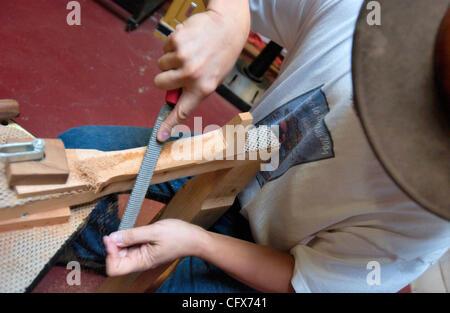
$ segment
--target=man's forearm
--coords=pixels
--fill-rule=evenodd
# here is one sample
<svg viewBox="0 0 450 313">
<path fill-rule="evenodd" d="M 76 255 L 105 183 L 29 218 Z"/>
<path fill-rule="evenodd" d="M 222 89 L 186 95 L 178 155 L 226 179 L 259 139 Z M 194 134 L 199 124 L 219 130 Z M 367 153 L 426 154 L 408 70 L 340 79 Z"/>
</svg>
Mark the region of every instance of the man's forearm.
<svg viewBox="0 0 450 313">
<path fill-rule="evenodd" d="M 119 276 L 133 272 L 147 270 L 186 256 L 195 256 L 213 264 L 220 268 L 231 276 L 253 288 L 265 292 L 292 292 L 291 280 L 294 267 L 294 258 L 289 254 L 267 246 L 258 245 L 245 241 L 207 231 L 200 227 L 177 219 L 164 219 L 149 225 L 116 232 L 104 237 L 104 243 L 108 254 L 106 260 L 108 276 Z"/>
<path fill-rule="evenodd" d="M 268 292 L 293 292 L 291 280 L 295 263 L 293 257 L 289 254 L 273 248 L 256 244 L 230 237 L 210 232 L 205 231 L 200 241 L 199 245 L 201 245 L 197 256 L 208 262 L 209 262 L 220 268 L 236 279 L 259 291 Z"/>
<path fill-rule="evenodd" d="M 235 25 L 241 25 L 235 35 L 238 37 L 242 37 L 243 40 L 246 40 L 249 34 L 251 21 L 250 16 L 250 9 L 248 0 L 206 0 L 204 3 L 208 11 L 214 11 L 222 17 L 234 22 Z"/>
</svg>

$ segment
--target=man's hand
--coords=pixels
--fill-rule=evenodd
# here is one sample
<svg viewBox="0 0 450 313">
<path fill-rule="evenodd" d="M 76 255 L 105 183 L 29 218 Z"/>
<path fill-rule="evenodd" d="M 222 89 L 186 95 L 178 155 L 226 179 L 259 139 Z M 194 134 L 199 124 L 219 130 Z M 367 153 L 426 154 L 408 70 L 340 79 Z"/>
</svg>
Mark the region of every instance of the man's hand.
<svg viewBox="0 0 450 313">
<path fill-rule="evenodd" d="M 103 238 L 107 253 L 106 264 L 108 276 L 115 276 L 124 275 L 133 272 L 144 271 L 175 260 L 182 257 L 193 255 L 198 255 L 202 245 L 202 238 L 208 233 L 200 227 L 179 220 L 171 219 L 159 221 L 151 225 L 131 229 L 117 232 Z"/>
<path fill-rule="evenodd" d="M 164 47 L 164 54 L 158 61 L 158 66 L 163 72 L 155 76 L 155 85 L 159 88 L 166 90 L 182 88 L 182 95 L 176 107 L 162 125 L 157 136 L 158 140 L 162 142 L 170 137 L 171 131 L 174 126 L 183 122 L 201 102 L 205 98 L 215 90 L 232 68 L 240 53 L 248 37 L 250 26 L 250 17 L 248 1 L 244 0 L 230 0 L 226 1 L 210 0 L 206 11 L 192 16 L 183 23 L 178 25 L 175 30 L 168 38 Z"/>
<path fill-rule="evenodd" d="M 291 255 L 273 248 L 256 244 L 238 239 L 207 231 L 198 226 L 174 219 L 165 219 L 150 225 L 117 232 L 103 238 L 107 253 L 106 264 L 108 276 L 119 276 L 134 272 L 145 271 L 187 256 L 193 256 L 198 257 L 220 268 L 236 279 L 258 290 L 268 292 L 292 292 L 291 280 L 294 267 L 294 260 Z"/>
</svg>

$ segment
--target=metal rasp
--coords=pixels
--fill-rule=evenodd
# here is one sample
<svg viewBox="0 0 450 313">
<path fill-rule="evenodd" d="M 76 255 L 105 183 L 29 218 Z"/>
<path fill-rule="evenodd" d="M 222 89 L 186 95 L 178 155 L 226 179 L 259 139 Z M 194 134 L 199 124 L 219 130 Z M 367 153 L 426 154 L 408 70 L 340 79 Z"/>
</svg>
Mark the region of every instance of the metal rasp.
<svg viewBox="0 0 450 313">
<path fill-rule="evenodd" d="M 159 129 L 162 123 L 170 113 L 177 102 L 181 94 L 181 90 L 172 90 L 167 92 L 166 97 L 166 104 L 162 106 L 159 113 L 155 124 L 139 171 L 126 208 L 119 226 L 119 230 L 123 230 L 133 228 L 152 178 L 154 170 L 160 155 L 163 144 L 159 142 L 156 138 Z"/>
</svg>

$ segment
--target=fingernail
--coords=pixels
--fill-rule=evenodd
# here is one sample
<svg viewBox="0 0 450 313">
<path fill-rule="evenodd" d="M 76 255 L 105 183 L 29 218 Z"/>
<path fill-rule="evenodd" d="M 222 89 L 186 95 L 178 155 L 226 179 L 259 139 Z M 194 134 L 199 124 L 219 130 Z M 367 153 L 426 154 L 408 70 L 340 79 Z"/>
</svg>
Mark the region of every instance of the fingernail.
<svg viewBox="0 0 450 313">
<path fill-rule="evenodd" d="M 121 232 L 117 232 L 110 234 L 110 236 L 109 236 L 112 241 L 117 245 L 122 245 L 123 243 L 123 237 Z"/>
<path fill-rule="evenodd" d="M 169 133 L 165 131 L 160 133 L 158 138 L 160 141 L 164 141 L 168 139 L 169 137 Z"/>
</svg>

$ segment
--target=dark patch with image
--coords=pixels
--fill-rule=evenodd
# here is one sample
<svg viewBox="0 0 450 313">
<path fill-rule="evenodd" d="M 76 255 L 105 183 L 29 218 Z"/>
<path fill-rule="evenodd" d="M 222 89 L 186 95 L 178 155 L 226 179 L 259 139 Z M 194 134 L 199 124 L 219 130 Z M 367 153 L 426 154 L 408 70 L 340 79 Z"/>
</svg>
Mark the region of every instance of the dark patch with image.
<svg viewBox="0 0 450 313">
<path fill-rule="evenodd" d="M 325 123 L 324 118 L 329 111 L 329 107 L 325 95 L 319 87 L 292 100 L 278 108 L 258 123 L 257 125 L 279 125 L 279 137 L 281 145 L 279 153 L 279 167 L 274 171 L 261 172 L 256 176 L 260 186 L 283 175 L 289 168 L 296 165 L 330 158 L 334 157 L 333 142 L 329 131 Z"/>
</svg>

